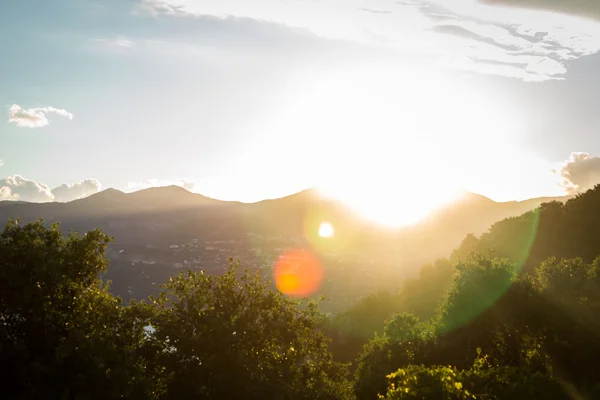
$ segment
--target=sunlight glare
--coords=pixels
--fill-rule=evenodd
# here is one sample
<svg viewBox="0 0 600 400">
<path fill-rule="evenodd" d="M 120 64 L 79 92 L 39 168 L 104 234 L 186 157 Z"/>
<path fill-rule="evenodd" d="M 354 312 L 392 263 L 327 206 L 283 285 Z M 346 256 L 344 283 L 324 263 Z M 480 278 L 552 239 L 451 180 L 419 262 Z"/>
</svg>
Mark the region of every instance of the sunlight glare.
<svg viewBox="0 0 600 400">
<path fill-rule="evenodd" d="M 328 185 L 320 190 L 325 196 L 342 201 L 354 210 L 359 215 L 380 225 L 392 228 L 413 225 L 420 222 L 444 206 L 459 198 L 462 191 L 449 189 L 436 191 L 434 187 L 430 188 L 418 188 L 416 193 L 406 192 L 401 188 L 391 188 L 387 185 L 366 185 L 359 187 L 348 185 Z"/>
<path fill-rule="evenodd" d="M 433 70 L 422 71 L 366 64 L 349 71 L 336 71 L 307 80 L 282 102 L 283 107 L 273 114 L 262 132 L 270 132 L 269 140 L 273 147 L 283 146 L 277 133 L 283 130 L 300 139 L 294 143 L 294 152 L 274 152 L 267 162 L 285 166 L 290 170 L 282 171 L 282 179 L 289 180 L 296 174 L 308 176 L 325 195 L 344 202 L 362 216 L 389 227 L 412 225 L 424 219 L 437 209 L 451 202 L 466 189 L 486 181 L 488 170 L 506 164 L 494 151 L 518 140 L 522 127 L 510 111 L 509 105 L 498 96 L 491 98 L 476 86 L 464 81 L 458 81 L 448 74 Z M 307 162 L 307 153 L 313 159 L 327 160 L 327 164 Z"/>
</svg>

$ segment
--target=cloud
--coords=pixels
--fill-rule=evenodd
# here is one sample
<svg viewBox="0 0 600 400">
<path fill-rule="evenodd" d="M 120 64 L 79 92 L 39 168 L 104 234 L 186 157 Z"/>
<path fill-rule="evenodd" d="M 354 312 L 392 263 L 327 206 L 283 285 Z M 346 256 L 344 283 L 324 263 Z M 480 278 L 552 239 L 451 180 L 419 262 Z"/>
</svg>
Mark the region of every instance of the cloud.
<svg viewBox="0 0 600 400">
<path fill-rule="evenodd" d="M 482 3 L 491 5 L 502 6 L 506 6 L 530 9 L 537 9 L 553 11 L 595 19 L 600 19 L 600 2 L 593 0 L 481 0 Z"/>
<path fill-rule="evenodd" d="M 41 127 L 48 125 L 49 121 L 46 114 L 53 113 L 65 117 L 72 120 L 74 115 L 63 109 L 59 109 L 52 107 L 48 107 L 24 109 L 20 105 L 13 104 L 9 109 L 9 123 L 14 123 L 20 127 L 28 127 L 32 128 Z"/>
<path fill-rule="evenodd" d="M 4 162 L 1 158 L 0 161 L 0 167 L 4 165 Z"/>
<path fill-rule="evenodd" d="M 198 0 L 140 0 L 138 9 L 159 16 L 171 17 L 210 16 L 226 19 L 231 17 L 246 18 L 305 29 L 320 37 L 393 47 L 402 52 L 438 57 L 442 66 L 481 73 L 513 77 L 529 81 L 540 81 L 563 78 L 567 71 L 566 62 L 600 52 L 600 22 L 583 19 L 580 15 L 591 15 L 600 10 L 600 6 L 591 5 L 592 1 L 576 0 L 576 5 L 557 0 L 355 0 L 323 2 L 294 0 L 283 2 L 279 0 L 221 0 L 217 2 L 206 2 Z M 540 8 L 521 9 L 496 5 L 525 5 L 541 4 Z M 569 12 L 573 15 L 561 14 L 547 10 Z"/>
<path fill-rule="evenodd" d="M 158 0 L 142 0 L 139 6 L 140 10 L 148 12 L 154 15 L 164 14 L 173 15 L 183 15 L 187 14 L 185 7 L 177 4 L 173 2 Z"/>
<path fill-rule="evenodd" d="M 11 189 L 8 187 L 0 187 L 0 201 L 9 200 L 17 200 L 18 198 L 18 196 L 13 196 Z"/>
<path fill-rule="evenodd" d="M 193 190 L 195 186 L 195 183 L 183 180 L 177 181 L 163 180 L 153 179 L 149 179 L 145 181 L 133 181 L 128 183 L 128 189 L 132 191 L 136 191 L 146 189 L 153 187 L 175 186 L 179 186 L 189 191 Z"/>
<path fill-rule="evenodd" d="M 135 42 L 126 38 L 115 38 L 111 39 L 105 38 L 98 38 L 93 40 L 94 42 L 104 44 L 110 46 L 115 46 L 121 48 L 130 48 L 134 46 L 135 46 Z"/>
<path fill-rule="evenodd" d="M 0 179 L 0 200 L 18 200 L 30 202 L 50 202 L 54 201 L 63 202 L 67 202 L 88 196 L 99 191 L 101 187 L 100 183 L 94 179 L 87 179 L 81 182 L 77 182 L 70 184 L 64 184 L 52 189 L 47 185 L 38 181 L 28 179 L 18 175 Z"/>
<path fill-rule="evenodd" d="M 77 199 L 89 196 L 100 191 L 101 185 L 99 181 L 95 179 L 86 179 L 86 180 L 69 184 L 63 184 L 51 190 L 55 201 L 60 202 L 68 202 Z"/>
<path fill-rule="evenodd" d="M 561 185 L 568 194 L 575 194 L 579 192 L 583 192 L 594 187 L 595 185 L 600 183 L 600 157 L 591 155 L 587 153 L 572 153 L 569 160 L 562 164 L 561 168 L 554 172 L 561 176 L 562 180 Z"/>
<path fill-rule="evenodd" d="M 0 187 L 4 192 L 6 196 L 7 192 L 14 199 L 33 202 L 48 202 L 53 200 L 53 196 L 50 188 L 43 183 L 27 179 L 18 175 L 8 177 L 0 180 Z"/>
</svg>

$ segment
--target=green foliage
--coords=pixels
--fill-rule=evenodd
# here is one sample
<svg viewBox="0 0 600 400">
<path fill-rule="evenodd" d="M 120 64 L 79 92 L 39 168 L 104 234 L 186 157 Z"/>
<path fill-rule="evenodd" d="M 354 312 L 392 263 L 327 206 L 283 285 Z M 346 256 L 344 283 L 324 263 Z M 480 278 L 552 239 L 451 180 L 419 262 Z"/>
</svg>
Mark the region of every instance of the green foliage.
<svg viewBox="0 0 600 400">
<path fill-rule="evenodd" d="M 456 267 L 458 273 L 455 278 L 453 285 L 448 294 L 446 301 L 442 304 L 440 317 L 444 329 L 453 330 L 472 322 L 483 312 L 491 308 L 509 288 L 515 279 L 515 265 L 507 261 L 475 254 L 469 259 L 460 263 Z"/>
<path fill-rule="evenodd" d="M 82 236 L 73 233 L 64 239 L 56 224 L 47 229 L 41 221 L 23 226 L 11 220 L 0 236 L 0 277 L 4 287 L 0 294 L 0 361 L 6 368 L 2 377 L 3 396 L 8 399 L 39 398 L 55 398 L 108 399 L 126 397 L 155 398 L 160 383 L 147 374 L 145 362 L 141 355 L 144 339 L 143 325 L 139 322 L 136 314 L 122 307 L 120 300 L 111 296 L 98 278 L 98 273 L 104 271 L 107 263 L 103 253 L 110 239 L 97 230 Z"/>
<path fill-rule="evenodd" d="M 397 314 L 385 322 L 384 335 L 394 341 L 399 341 L 414 339 L 417 335 L 419 319 L 413 315 L 405 313 L 401 314 Z"/>
<path fill-rule="evenodd" d="M 534 371 L 528 369 L 509 366 L 493 367 L 486 357 L 478 356 L 473 365 L 470 369 L 460 371 L 455 368 L 444 366 L 410 366 L 399 370 L 392 374 L 388 375 L 389 383 L 387 394 L 384 398 L 388 400 L 434 400 L 499 399 L 523 400 L 536 399 L 565 400 L 569 398 L 558 381 L 546 372 Z"/>
<path fill-rule="evenodd" d="M 414 315 L 406 313 L 397 314 L 387 320 L 384 329 L 384 337 L 388 338 L 393 342 L 400 342 L 420 339 L 422 340 L 431 339 L 434 337 L 435 327 L 431 322 L 422 322 Z"/>
<path fill-rule="evenodd" d="M 404 283 L 399 294 L 399 300 L 400 306 L 396 312 L 405 312 L 413 314 L 422 320 L 432 319 L 435 316 L 438 305 L 445 297 L 452 285 L 454 277 L 457 271 L 455 264 L 446 259 L 439 259 L 432 263 L 423 265 L 420 270 L 418 278 L 413 280 L 409 280 Z"/>
<path fill-rule="evenodd" d="M 388 375 L 389 382 L 389 386 L 386 397 L 380 396 L 381 399 L 394 400 L 458 400 L 477 399 L 470 392 L 463 387 L 463 383 L 460 380 L 460 375 L 455 369 L 448 367 L 439 367 L 427 368 L 423 366 L 409 366 L 408 368 L 400 369 L 392 374 Z"/>
<path fill-rule="evenodd" d="M 531 399 L 568 400 L 566 394 L 558 380 L 552 376 L 551 371 L 547 369 L 535 369 L 530 366 L 518 367 L 508 365 L 500 366 L 493 366 L 487 356 L 482 356 L 480 349 L 477 350 L 478 356 L 470 369 L 462 371 L 460 377 L 465 387 L 479 399 L 509 399 L 520 400 Z"/>
<path fill-rule="evenodd" d="M 375 334 L 382 334 L 387 320 L 397 314 L 410 313 L 424 321 L 434 317 L 439 304 L 445 297 L 453 282 L 452 278 L 457 271 L 447 259 L 441 259 L 429 264 L 423 265 L 417 278 L 405 281 L 397 294 L 383 292 L 367 297 L 344 313 L 335 317 L 329 329 L 329 334 L 333 339 L 332 350 L 336 358 L 342 361 L 351 361 L 357 357 L 368 340 Z M 420 330 L 427 331 L 434 331 L 433 326 L 424 322 Z"/>
<path fill-rule="evenodd" d="M 290 300 L 233 262 L 222 277 L 190 272 L 172 277 L 158 297 L 125 306 L 98 277 L 108 265 L 104 253 L 110 239 L 98 230 L 64 237 L 55 224 L 47 228 L 41 221 L 23 226 L 12 220 L 0 235 L 0 356 L 1 365 L 9 366 L 1 376 L 2 399 L 128 399 L 233 398 L 294 400 L 299 399 L 493 399 L 497 400 L 599 398 L 600 369 L 597 364 L 600 353 L 600 244 L 598 237 L 600 186 L 564 204 L 558 203 L 543 204 L 539 210 L 495 224 L 487 235 L 467 237 L 449 259 L 422 266 L 419 276 L 404 283 L 399 292 L 371 295 L 343 314 L 328 321 L 320 312 L 316 302 Z M 329 349 L 336 351 L 336 359 L 355 360 L 354 382 L 348 382 L 348 367 L 335 361 Z"/>
<path fill-rule="evenodd" d="M 598 283 L 598 269 L 600 258 L 588 264 L 581 258 L 559 260 L 552 258 L 543 263 L 539 268 L 533 281 L 536 289 L 544 302 L 537 310 L 538 317 L 535 321 L 548 333 L 543 347 L 549 354 L 558 376 L 589 396 L 598 394 L 593 386 L 600 380 L 600 371 L 597 366 L 597 358 L 600 353 L 600 322 L 597 317 L 600 313 L 600 287 Z"/>
<path fill-rule="evenodd" d="M 475 369 L 464 371 L 460 374 L 460 378 L 464 386 L 469 393 L 472 393 L 475 399 L 490 399 L 499 400 L 503 399 L 520 400 L 540 399 L 549 400 L 570 400 L 570 398 L 565 392 L 558 380 L 547 373 L 509 366 L 501 366 L 503 367 L 490 368 L 483 370 L 479 370 Z"/>
<path fill-rule="evenodd" d="M 477 253 L 481 246 L 479 239 L 473 234 L 468 234 L 463 240 L 457 249 L 454 250 L 451 255 L 450 260 L 454 262 L 459 262 L 463 260 L 471 258 L 475 254 Z"/>
<path fill-rule="evenodd" d="M 168 377 L 168 399 L 190 398 L 197 397 L 209 399 L 237 398 L 258 399 L 340 399 L 349 397 L 349 386 L 345 381 L 345 370 L 343 366 L 333 362 L 327 347 L 328 343 L 320 328 L 324 320 L 314 303 L 305 304 L 304 308 L 280 294 L 269 290 L 257 275 L 244 274 L 237 278 L 237 265 L 232 265 L 225 275 L 216 277 L 190 272 L 173 277 L 165 286 L 165 290 L 156 301 L 157 313 L 152 322 L 154 329 L 154 339 L 163 344 L 161 363 L 165 366 Z"/>
<path fill-rule="evenodd" d="M 481 348 L 498 365 L 522 365 L 535 362 L 522 357 L 539 337 L 545 333 L 539 310 L 545 303 L 530 280 L 516 278 L 514 265 L 506 260 L 487 255 L 476 254 L 457 265 L 458 272 L 447 298 L 440 306 L 438 334 L 440 338 L 440 352 L 443 363 L 451 363 L 461 368 L 466 368 L 472 361 L 477 348 Z M 544 364 L 544 355 L 540 353 L 538 363 Z"/>
<path fill-rule="evenodd" d="M 462 244 L 453 254 L 452 260 L 457 261 L 473 252 L 482 252 L 494 249 L 498 256 L 508 258 L 512 261 L 525 273 L 532 274 L 539 265 L 548 258 L 555 257 L 560 259 L 581 257 L 585 262 L 591 262 L 600 255 L 600 214 L 597 210 L 600 203 L 600 185 L 596 185 L 595 188 L 578 195 L 565 203 L 555 201 L 543 204 L 537 209 L 517 217 L 505 219 L 496 223 L 476 241 L 473 237 L 467 237 Z"/>
<path fill-rule="evenodd" d="M 383 393 L 386 387 L 384 376 L 400 368 L 407 368 L 411 365 L 424 365 L 428 368 L 441 365 L 453 365 L 460 370 L 469 369 L 475 359 L 478 347 L 482 348 L 494 364 L 526 368 L 530 371 L 547 371 L 551 364 L 545 344 L 545 316 L 538 320 L 536 316 L 545 303 L 531 280 L 516 280 L 513 263 L 488 256 L 476 254 L 458 265 L 453 285 L 446 299 L 440 306 L 437 326 L 430 322 L 422 323 L 413 315 L 401 314 L 388 320 L 384 336 L 373 340 L 368 344 L 358 361 L 355 382 L 355 393 L 359 399 L 368 399 Z"/>
<path fill-rule="evenodd" d="M 383 331 L 385 320 L 391 316 L 401 308 L 399 296 L 388 292 L 380 292 L 373 295 L 368 296 L 345 312 L 337 316 L 334 321 L 336 327 L 343 332 L 350 332 L 354 335 L 366 338 L 372 337 L 377 331 L 380 335 Z"/>
<path fill-rule="evenodd" d="M 386 376 L 399 368 L 406 367 L 415 364 L 433 364 L 436 357 L 436 339 L 423 334 L 424 338 L 398 341 L 386 336 L 376 337 L 366 344 L 363 351 L 357 360 L 357 367 L 355 372 L 354 393 L 358 399 L 374 399 L 377 395 L 385 393 L 387 386 Z"/>
<path fill-rule="evenodd" d="M 311 399 L 351 399 L 351 389 L 344 366 L 333 362 L 322 328 L 324 320 L 315 303 L 298 304 L 271 290 L 256 276 L 245 274 L 238 276 L 236 264 L 222 277 L 209 277 L 203 274 L 190 273 L 172 278 L 159 298 L 126 306 L 109 293 L 98 277 L 108 264 L 104 254 L 109 238 L 97 230 L 80 237 L 75 232 L 65 239 L 56 225 L 46 228 L 41 221 L 23 226 L 11 221 L 0 237 L 0 277 L 5 284 L 0 294 L 0 362 L 9 367 L 2 376 L 3 399 L 122 399 L 236 398 Z"/>
<path fill-rule="evenodd" d="M 595 260 L 591 263 L 587 263 L 581 258 L 559 260 L 554 257 L 544 261 L 536 271 L 536 281 L 538 289 L 556 301 L 566 306 L 584 303 L 591 306 L 600 304 L 600 282 L 598 274 L 600 263 L 600 257 Z"/>
</svg>

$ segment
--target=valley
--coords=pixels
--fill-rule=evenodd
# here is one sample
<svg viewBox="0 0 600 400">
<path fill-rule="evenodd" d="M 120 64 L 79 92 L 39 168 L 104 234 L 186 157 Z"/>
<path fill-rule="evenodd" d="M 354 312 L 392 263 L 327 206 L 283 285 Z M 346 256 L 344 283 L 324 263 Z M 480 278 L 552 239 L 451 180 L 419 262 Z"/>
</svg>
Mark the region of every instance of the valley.
<svg viewBox="0 0 600 400">
<path fill-rule="evenodd" d="M 42 218 L 46 223 L 59 222 L 64 233 L 74 229 L 82 233 L 99 227 L 114 239 L 106 252 L 111 264 L 102 278 L 111 281 L 111 291 L 124 299 L 143 299 L 158 293 L 161 285 L 179 271 L 192 270 L 218 275 L 225 271 L 230 258 L 242 260 L 242 267 L 258 272 L 270 281 L 273 277 L 273 265 L 278 259 L 294 249 L 307 249 L 318 257 L 324 270 L 324 281 L 314 296 L 328 296 L 322 305 L 325 312 L 337 313 L 367 296 L 383 290 L 396 291 L 403 281 L 416 275 L 421 265 L 449 255 L 468 233 L 482 234 L 496 221 L 521 214 L 550 199 L 534 199 L 523 202 L 498 203 L 479 195 L 468 194 L 414 226 L 393 229 L 381 227 L 356 215 L 342 203 L 327 199 L 312 189 L 282 198 L 253 203 L 225 202 L 211 199 L 174 186 L 148 189 L 128 194 L 113 189 L 109 189 L 86 198 L 67 203 L 46 203 L 0 202 L 0 219 L 4 222 L 11 218 L 29 222 Z M 323 222 L 331 223 L 335 228 L 335 235 L 329 239 L 318 236 L 319 225 Z"/>
</svg>

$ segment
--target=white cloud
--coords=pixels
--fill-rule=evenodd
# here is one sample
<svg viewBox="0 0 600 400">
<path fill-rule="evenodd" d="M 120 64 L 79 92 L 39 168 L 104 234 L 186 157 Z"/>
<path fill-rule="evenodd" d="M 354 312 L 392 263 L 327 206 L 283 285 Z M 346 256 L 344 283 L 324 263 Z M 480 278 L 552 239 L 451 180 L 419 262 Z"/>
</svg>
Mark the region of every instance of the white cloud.
<svg viewBox="0 0 600 400">
<path fill-rule="evenodd" d="M 183 14 L 187 14 L 183 7 L 173 3 L 165 1 L 159 0 L 142 0 L 139 9 L 143 11 L 148 12 L 155 15 L 162 14 L 167 14 L 174 15 L 182 13 Z"/>
<path fill-rule="evenodd" d="M 60 202 L 66 202 L 89 196 L 100 191 L 101 185 L 99 181 L 95 179 L 86 179 L 86 180 L 69 184 L 63 184 L 51 190 L 55 201 Z"/>
<path fill-rule="evenodd" d="M 34 202 L 48 202 L 53 200 L 53 196 L 51 190 L 48 186 L 41 182 L 30 180 L 18 175 L 8 177 L 0 180 L 0 189 L 4 190 L 4 194 L 9 193 L 12 199 Z"/>
<path fill-rule="evenodd" d="M 1 158 L 0 161 L 0 167 L 4 165 L 4 162 Z"/>
<path fill-rule="evenodd" d="M 119 47 L 122 48 L 130 48 L 134 46 L 135 46 L 135 42 L 126 38 L 122 38 L 120 37 L 118 38 L 111 38 L 113 39 L 105 38 L 100 38 L 94 39 L 94 42 L 101 43 L 106 45 Z"/>
<path fill-rule="evenodd" d="M 439 55 L 442 65 L 484 73 L 507 76 L 533 81 L 559 79 L 567 72 L 564 62 L 600 52 L 600 23 L 575 16 L 548 11 L 494 6 L 475 0 L 354 0 L 302 1 L 258 0 L 250 2 L 246 0 L 223 0 L 212 2 L 197 0 L 140 0 L 140 9 L 157 15 L 188 16 L 244 17 L 306 29 L 324 38 L 350 40 L 393 47 L 403 52 Z M 518 4 L 528 0 L 488 0 L 487 3 Z"/>
<path fill-rule="evenodd" d="M 566 192 L 570 194 L 575 194 L 593 188 L 596 184 L 600 184 L 600 156 L 592 156 L 587 153 L 572 153 L 569 159 L 561 165 L 560 169 L 555 171 L 562 179 L 561 185 Z"/>
<path fill-rule="evenodd" d="M 46 107 L 25 109 L 18 105 L 14 104 L 9 109 L 9 118 L 8 122 L 13 123 L 20 127 L 28 127 L 32 128 L 41 127 L 48 125 L 49 121 L 46 114 L 53 113 L 65 117 L 72 120 L 74 115 L 63 109 L 59 109 L 52 107 Z"/>
<path fill-rule="evenodd" d="M 50 202 L 54 201 L 65 202 L 88 196 L 99 191 L 101 186 L 97 180 L 93 179 L 89 179 L 71 184 L 64 184 L 52 189 L 47 185 L 38 181 L 28 179 L 18 175 L 0 179 L 0 200 L 18 200 L 30 202 Z"/>
<path fill-rule="evenodd" d="M 3 187 L 5 186 L 1 187 L 0 188 L 0 201 L 9 200 L 17 200 L 18 198 L 18 196 L 13 196 L 11 189 L 8 187 Z"/>
<path fill-rule="evenodd" d="M 501 5 L 532 9 L 542 9 L 555 11 L 570 14 L 579 15 L 585 17 L 599 19 L 600 17 L 600 3 L 596 1 L 584 0 L 509 0 L 480 0 L 484 3 L 494 5 Z"/>
<path fill-rule="evenodd" d="M 183 180 L 177 181 L 163 180 L 153 179 L 149 179 L 145 181 L 133 181 L 128 183 L 128 189 L 132 191 L 136 191 L 146 189 L 153 187 L 179 186 L 189 191 L 193 191 L 195 183 Z"/>
</svg>

